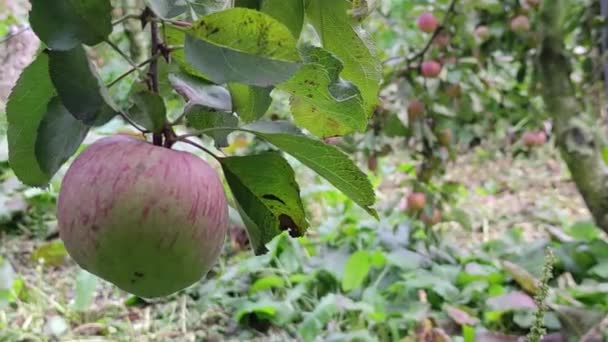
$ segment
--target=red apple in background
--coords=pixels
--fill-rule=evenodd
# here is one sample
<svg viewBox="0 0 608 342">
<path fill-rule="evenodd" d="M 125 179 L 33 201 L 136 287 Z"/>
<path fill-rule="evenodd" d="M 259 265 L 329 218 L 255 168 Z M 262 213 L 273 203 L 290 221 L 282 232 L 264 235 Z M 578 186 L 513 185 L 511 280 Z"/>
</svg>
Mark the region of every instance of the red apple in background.
<svg viewBox="0 0 608 342">
<path fill-rule="evenodd" d="M 435 225 L 441 222 L 442 218 L 442 214 L 439 208 L 433 208 L 431 214 L 429 214 L 425 211 L 421 214 L 420 218 L 423 223 L 427 226 L 430 227 Z"/>
<path fill-rule="evenodd" d="M 422 63 L 421 68 L 421 72 L 424 77 L 429 78 L 435 78 L 440 74 L 442 69 L 442 65 L 439 62 L 431 60 L 432 61 L 426 61 Z"/>
<path fill-rule="evenodd" d="M 527 147 L 532 147 L 541 146 L 545 144 L 547 140 L 547 136 L 545 132 L 541 130 L 542 131 L 535 131 L 525 132 L 522 136 L 522 140 L 523 144 Z"/>
<path fill-rule="evenodd" d="M 519 15 L 511 19 L 510 26 L 511 30 L 515 32 L 520 33 L 528 32 L 530 29 L 530 22 L 528 17 L 524 15 Z"/>
<path fill-rule="evenodd" d="M 407 206 L 408 210 L 416 212 L 421 210 L 425 208 L 426 202 L 426 195 L 423 193 L 419 192 L 415 192 L 410 194 L 407 198 Z"/>
<path fill-rule="evenodd" d="M 228 226 L 228 207 L 222 183 L 216 171 L 207 163 L 193 154 L 156 146 L 140 139 L 122 135 L 118 135 L 101 139 L 88 147 L 77 157 L 65 175 L 59 194 L 57 212 L 60 235 L 70 256 L 83 268 L 129 292 L 142 297 L 157 297 L 172 294 L 200 280 L 215 263 L 222 249 Z"/>
<path fill-rule="evenodd" d="M 423 115 L 425 111 L 425 107 L 424 103 L 416 99 L 414 99 L 409 102 L 407 109 L 408 115 L 408 119 L 410 122 L 414 121 Z"/>
<path fill-rule="evenodd" d="M 435 31 L 437 29 L 438 25 L 438 24 L 437 20 L 433 14 L 429 12 L 425 12 L 418 17 L 417 22 L 418 28 L 422 31 L 427 33 L 431 33 Z"/>
</svg>

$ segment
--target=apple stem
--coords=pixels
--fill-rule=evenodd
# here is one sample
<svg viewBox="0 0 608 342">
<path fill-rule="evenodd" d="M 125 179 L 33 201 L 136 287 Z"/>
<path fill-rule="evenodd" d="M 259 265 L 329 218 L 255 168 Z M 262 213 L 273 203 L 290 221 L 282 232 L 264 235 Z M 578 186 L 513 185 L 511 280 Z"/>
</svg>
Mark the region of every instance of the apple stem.
<svg viewBox="0 0 608 342">
<path fill-rule="evenodd" d="M 154 19 L 154 14 L 150 11 L 149 21 L 150 25 L 150 34 L 152 42 L 152 57 L 160 54 L 164 55 L 166 51 L 161 40 L 157 22 Z M 165 123 L 165 127 L 161 133 L 155 133 L 152 137 L 152 143 L 157 146 L 163 146 L 169 148 L 174 144 L 172 137 L 175 137 L 175 131 Z M 158 59 L 154 58 L 150 63 L 150 69 L 148 72 L 148 85 L 150 90 L 158 94 L 159 93 L 158 78 Z"/>
</svg>

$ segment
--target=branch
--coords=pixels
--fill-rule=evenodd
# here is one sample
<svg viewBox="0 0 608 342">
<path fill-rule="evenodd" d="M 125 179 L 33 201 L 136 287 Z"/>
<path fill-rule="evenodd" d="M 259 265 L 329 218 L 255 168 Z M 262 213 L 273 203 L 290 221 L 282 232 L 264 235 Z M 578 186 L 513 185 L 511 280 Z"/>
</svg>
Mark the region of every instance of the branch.
<svg viewBox="0 0 608 342">
<path fill-rule="evenodd" d="M 108 88 L 111 87 L 119 82 L 131 74 L 148 64 L 149 64 L 160 56 L 160 54 L 156 54 L 158 55 L 153 56 L 145 61 L 142 62 L 136 66 L 132 68 L 115 79 L 108 84 L 107 85 Z"/>
<path fill-rule="evenodd" d="M 176 137 L 175 140 L 177 142 L 181 142 L 189 144 L 197 148 L 198 148 L 211 156 L 215 159 L 219 161 L 220 161 L 220 158 L 208 149 L 201 145 L 195 142 L 188 139 L 184 136 L 179 136 L 181 137 Z"/>
</svg>

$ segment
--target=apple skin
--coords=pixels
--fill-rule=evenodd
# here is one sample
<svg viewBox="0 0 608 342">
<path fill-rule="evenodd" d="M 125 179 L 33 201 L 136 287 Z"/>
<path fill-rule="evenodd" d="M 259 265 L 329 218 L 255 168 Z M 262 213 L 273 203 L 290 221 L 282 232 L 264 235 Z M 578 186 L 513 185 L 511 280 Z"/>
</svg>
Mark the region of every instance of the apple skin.
<svg viewBox="0 0 608 342">
<path fill-rule="evenodd" d="M 436 78 L 441 73 L 442 67 L 442 66 L 439 62 L 431 60 L 432 61 L 426 61 L 422 63 L 421 68 L 421 72 L 424 77 L 429 78 Z"/>
<path fill-rule="evenodd" d="M 65 175 L 59 196 L 57 212 L 60 236 L 70 256 L 84 269 L 114 284 L 124 290 L 141 297 L 150 298 L 170 295 L 200 280 L 215 263 L 222 249 L 228 227 L 228 208 L 223 186 L 216 171 L 206 162 L 192 154 L 155 146 L 143 140 L 123 135 L 119 135 L 101 139 L 88 147 L 77 157 Z"/>
<path fill-rule="evenodd" d="M 438 25 L 438 24 L 437 20 L 433 14 L 429 12 L 424 12 L 426 13 L 423 13 L 418 17 L 417 22 L 418 28 L 422 31 L 426 33 L 432 33 L 437 29 Z"/>
</svg>

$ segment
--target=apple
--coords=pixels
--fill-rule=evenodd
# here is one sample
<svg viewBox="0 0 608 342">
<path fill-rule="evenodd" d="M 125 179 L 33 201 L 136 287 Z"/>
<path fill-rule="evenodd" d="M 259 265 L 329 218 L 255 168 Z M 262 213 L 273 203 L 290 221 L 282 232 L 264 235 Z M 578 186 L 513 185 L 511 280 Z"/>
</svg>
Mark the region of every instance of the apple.
<svg viewBox="0 0 608 342">
<path fill-rule="evenodd" d="M 491 36 L 491 32 L 489 28 L 485 25 L 481 25 L 476 27 L 474 31 L 474 35 L 477 41 L 480 42 L 484 42 L 488 40 Z"/>
<path fill-rule="evenodd" d="M 442 65 L 439 62 L 432 60 L 428 61 L 424 61 L 421 66 L 421 72 L 424 77 L 429 78 L 436 78 L 440 74 L 442 69 Z"/>
<path fill-rule="evenodd" d="M 432 214 L 429 215 L 426 211 L 423 212 L 420 217 L 421 221 L 427 226 L 430 227 L 435 225 L 441 222 L 442 218 L 442 214 L 440 210 L 441 209 L 435 208 L 432 209 Z"/>
<path fill-rule="evenodd" d="M 75 160 L 66 173 L 58 198 L 57 214 L 60 235 L 70 256 L 84 269 L 135 295 L 150 298 L 170 295 L 200 280 L 216 262 L 221 251 L 228 228 L 228 207 L 222 183 L 216 171 L 203 160 L 192 154 L 153 145 L 147 141 L 124 135 L 116 135 L 99 140 L 86 148 Z"/>
<path fill-rule="evenodd" d="M 426 203 L 426 195 L 423 193 L 419 192 L 415 192 L 410 194 L 407 198 L 407 206 L 408 210 L 415 212 L 422 210 L 425 207 Z"/>
<path fill-rule="evenodd" d="M 423 115 L 425 111 L 425 107 L 424 103 L 416 99 L 414 99 L 409 102 L 407 109 L 409 122 L 412 122 L 416 120 Z"/>
<path fill-rule="evenodd" d="M 417 24 L 419 29 L 424 32 L 428 33 L 432 33 L 436 30 L 438 26 L 438 22 L 434 15 L 433 14 L 429 12 L 425 12 L 420 15 L 417 20 Z"/>
</svg>

